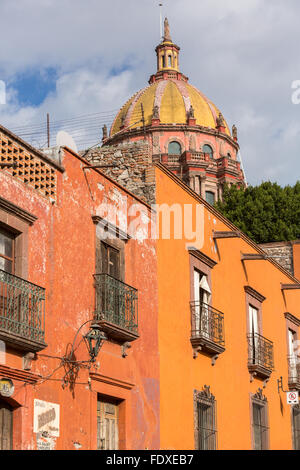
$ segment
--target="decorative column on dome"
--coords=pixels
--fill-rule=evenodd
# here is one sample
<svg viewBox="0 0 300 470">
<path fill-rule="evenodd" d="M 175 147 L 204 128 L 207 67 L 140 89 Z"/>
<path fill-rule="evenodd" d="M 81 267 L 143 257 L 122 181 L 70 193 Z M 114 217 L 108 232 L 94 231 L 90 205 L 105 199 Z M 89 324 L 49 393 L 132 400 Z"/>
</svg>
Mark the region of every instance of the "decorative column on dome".
<svg viewBox="0 0 300 470">
<path fill-rule="evenodd" d="M 104 124 L 104 127 L 103 125 L 102 129 L 103 134 L 102 141 L 105 141 L 108 137 L 108 133 L 106 124 Z"/>
<path fill-rule="evenodd" d="M 219 115 L 216 120 L 216 127 L 219 131 L 220 132 L 225 133 L 226 129 L 225 128 L 225 121 L 223 116 L 221 112 L 220 111 Z"/>
<path fill-rule="evenodd" d="M 233 125 L 232 130 L 232 135 L 233 139 L 237 142 L 238 140 L 238 136 L 237 129 L 236 125 Z"/>
</svg>

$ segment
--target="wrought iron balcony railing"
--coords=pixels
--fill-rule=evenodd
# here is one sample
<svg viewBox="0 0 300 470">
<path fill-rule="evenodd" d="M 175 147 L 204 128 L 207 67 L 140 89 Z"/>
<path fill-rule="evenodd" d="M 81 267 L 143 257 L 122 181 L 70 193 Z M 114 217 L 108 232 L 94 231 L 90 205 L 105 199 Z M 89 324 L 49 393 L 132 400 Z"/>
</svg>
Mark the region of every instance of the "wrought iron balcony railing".
<svg viewBox="0 0 300 470">
<path fill-rule="evenodd" d="M 98 321 L 106 332 L 117 339 L 131 341 L 138 337 L 138 291 L 134 288 L 118 280 L 107 274 L 97 274 L 93 276 L 95 280 L 96 297 L 95 320 Z"/>
<path fill-rule="evenodd" d="M 295 355 L 293 356 L 288 356 L 288 368 L 289 374 L 288 379 L 289 387 L 294 388 L 300 389 L 300 357 L 299 357 Z"/>
<path fill-rule="evenodd" d="M 194 348 L 195 349 L 199 348 L 204 350 L 209 353 L 215 354 L 219 354 L 225 350 L 225 337 L 224 318 L 224 314 L 206 303 L 196 302 L 190 302 L 191 312 L 191 321 L 192 325 L 191 338 L 191 342 Z"/>
<path fill-rule="evenodd" d="M 251 373 L 266 378 L 270 376 L 274 368 L 274 364 L 273 343 L 259 334 L 253 333 L 248 335 L 248 367 Z"/>
<path fill-rule="evenodd" d="M 0 269 L 0 335 L 3 340 L 23 347 L 32 350 L 41 350 L 46 346 L 44 342 L 45 338 L 45 289 L 18 277 L 4 271 Z"/>
</svg>

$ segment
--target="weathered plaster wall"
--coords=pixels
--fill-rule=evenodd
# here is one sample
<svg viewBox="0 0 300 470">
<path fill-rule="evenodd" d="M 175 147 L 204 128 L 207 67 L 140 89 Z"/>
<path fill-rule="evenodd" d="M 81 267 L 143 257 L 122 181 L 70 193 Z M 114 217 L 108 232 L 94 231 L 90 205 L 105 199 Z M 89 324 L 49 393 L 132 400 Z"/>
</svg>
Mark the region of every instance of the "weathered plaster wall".
<svg viewBox="0 0 300 470">
<path fill-rule="evenodd" d="M 39 353 L 29 373 L 35 377 L 35 384 L 17 382 L 16 406 L 14 418 L 19 414 L 17 429 L 23 429 L 14 436 L 14 448 L 36 448 L 36 436 L 32 431 L 34 398 L 60 404 L 60 436 L 52 443 L 55 449 L 97 449 L 97 394 L 114 397 L 120 401 L 120 446 L 127 449 L 159 449 L 159 365 L 157 319 L 157 282 L 156 249 L 154 240 L 130 239 L 125 245 L 125 282 L 139 290 L 139 339 L 133 342 L 126 358 L 122 357 L 121 346 L 110 341 L 105 342 L 95 365 L 90 369 L 80 367 L 74 388 L 67 383 L 64 389 L 62 380 L 67 370 L 60 360 L 69 351 L 79 327 L 86 321 L 92 319 L 95 303 L 94 281 L 96 246 L 96 227 L 91 217 L 100 213 L 103 202 L 122 211 L 122 218 L 127 218 L 127 212 L 132 204 L 141 202 L 96 170 L 82 170 L 87 163 L 65 149 L 62 158 L 64 173 L 57 171 L 57 199 L 53 203 L 22 182 L 17 180 L 6 171 L 0 171 L 1 196 L 35 215 L 37 219 L 29 230 L 28 251 L 28 280 L 46 288 L 46 342 L 48 347 Z M 78 360 L 85 361 L 89 359 L 81 335 L 75 345 L 75 355 Z M 21 358 L 12 353 L 7 359 L 6 366 L 21 369 Z M 142 203 L 142 210 L 150 217 L 150 209 Z M 87 327 L 82 329 L 83 334 L 87 332 Z"/>
</svg>

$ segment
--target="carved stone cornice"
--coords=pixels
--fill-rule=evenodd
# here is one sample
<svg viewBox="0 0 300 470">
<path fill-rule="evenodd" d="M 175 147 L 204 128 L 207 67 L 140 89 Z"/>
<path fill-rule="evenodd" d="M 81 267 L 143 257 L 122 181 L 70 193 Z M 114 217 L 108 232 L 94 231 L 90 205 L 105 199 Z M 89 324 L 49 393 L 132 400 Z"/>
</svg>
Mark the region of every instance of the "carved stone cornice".
<svg viewBox="0 0 300 470">
<path fill-rule="evenodd" d="M 30 225 L 34 225 L 33 224 L 37 219 L 37 217 L 32 214 L 0 196 L 0 209 L 1 209 L 7 212 L 20 218 L 24 221 Z"/>
<path fill-rule="evenodd" d="M 95 225 L 100 224 L 100 226 L 102 226 L 104 230 L 110 233 L 114 236 L 116 236 L 121 239 L 127 241 L 132 237 L 127 233 L 121 229 L 100 216 L 96 215 L 92 216 L 92 218 Z"/>
<path fill-rule="evenodd" d="M 253 395 L 253 399 L 254 399 L 258 401 L 266 403 L 268 401 L 266 397 L 263 395 L 263 391 L 260 387 L 257 392 Z"/>
<path fill-rule="evenodd" d="M 215 396 L 211 393 L 210 388 L 210 386 L 204 385 L 203 390 L 199 392 L 200 391 L 196 391 L 194 392 L 196 400 L 202 402 L 204 401 L 213 403 L 215 400 Z"/>
<path fill-rule="evenodd" d="M 188 250 L 190 254 L 198 259 L 212 269 L 216 266 L 217 262 L 212 259 L 206 255 L 195 248 L 191 247 L 190 246 Z"/>
<path fill-rule="evenodd" d="M 15 369 L 4 365 L 0 365 L 0 374 L 2 377 L 6 377 L 11 379 L 12 380 L 22 381 L 26 383 L 32 384 L 36 384 L 41 378 L 41 376 L 24 370 Z"/>
<path fill-rule="evenodd" d="M 300 319 L 299 319 L 290 313 L 288 312 L 287 312 L 283 315 L 285 315 L 285 318 L 293 323 L 297 326 L 299 327 L 300 325 Z"/>
<path fill-rule="evenodd" d="M 248 286 L 244 286 L 244 291 L 252 297 L 253 297 L 257 300 L 262 303 L 263 302 L 266 300 L 266 297 L 265 297 L 254 289 L 252 287 Z"/>
</svg>

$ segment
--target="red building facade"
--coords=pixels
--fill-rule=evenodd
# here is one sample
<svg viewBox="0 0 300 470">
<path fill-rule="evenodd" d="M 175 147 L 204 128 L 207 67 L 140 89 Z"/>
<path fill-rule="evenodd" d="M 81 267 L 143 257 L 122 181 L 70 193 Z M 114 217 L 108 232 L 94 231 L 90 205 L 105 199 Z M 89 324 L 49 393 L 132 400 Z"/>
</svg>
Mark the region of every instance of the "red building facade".
<svg viewBox="0 0 300 470">
<path fill-rule="evenodd" d="M 134 240 L 126 231 L 129 207 L 139 203 L 147 217 L 151 217 L 150 208 L 69 150 L 61 149 L 58 161 L 53 161 L 1 127 L 0 132 L 0 188 L 0 325 L 1 355 L 0 367 L 1 415 L 2 425 L 0 447 L 10 449 L 153 449 L 159 447 L 159 370 L 157 330 L 156 248 L 153 240 Z M 102 337 L 96 361 L 92 362 L 84 337 L 89 333 L 97 335 L 100 329 Z M 117 213 L 117 230 L 110 212 Z"/>
</svg>

